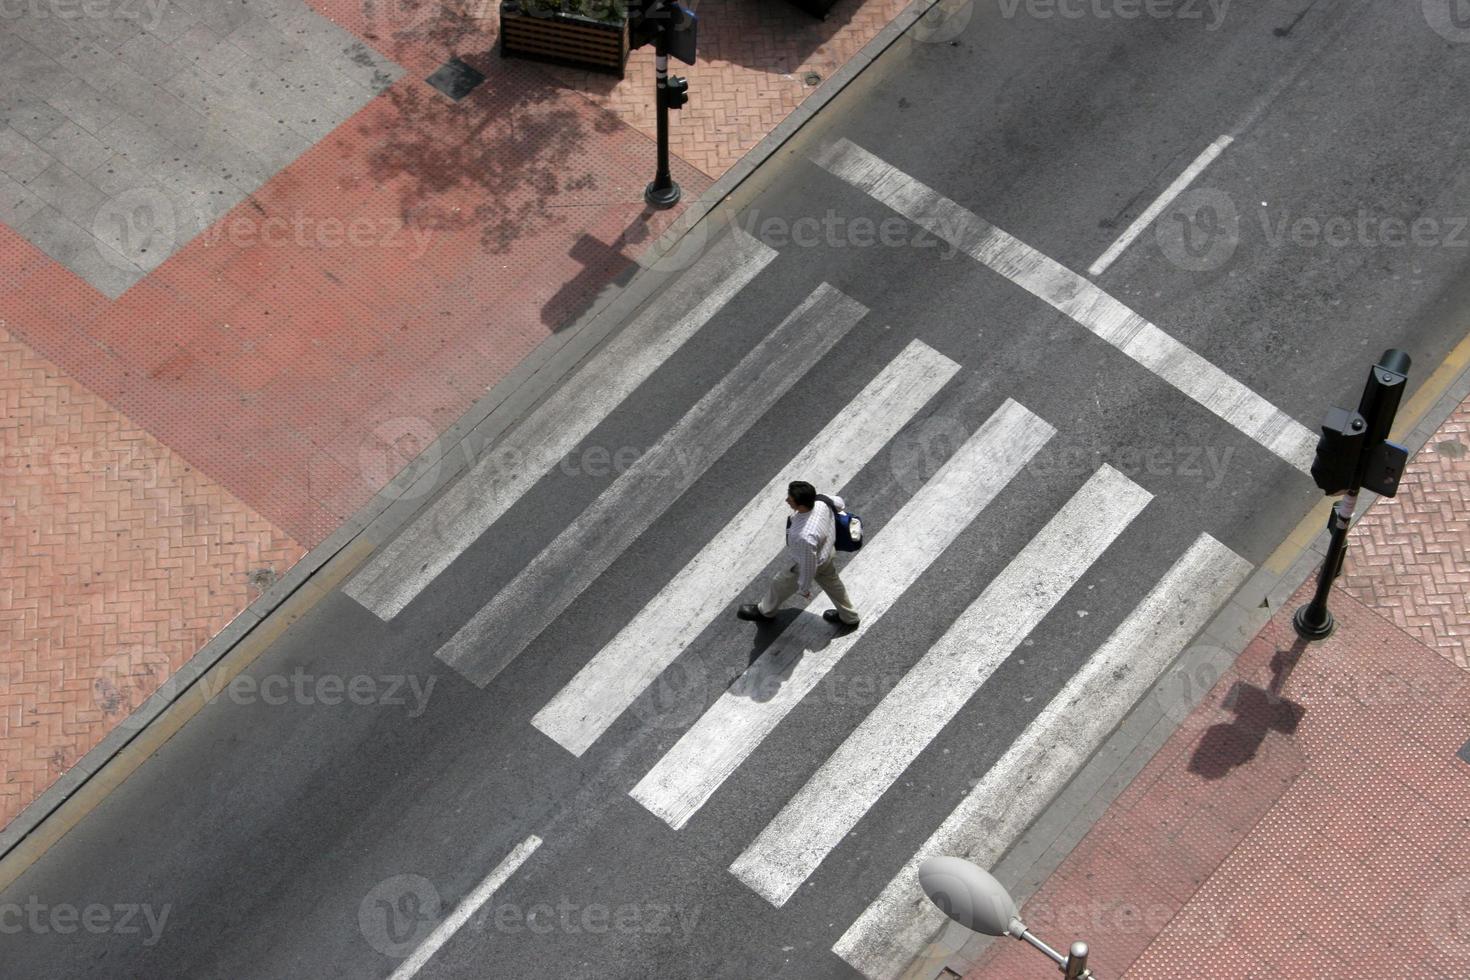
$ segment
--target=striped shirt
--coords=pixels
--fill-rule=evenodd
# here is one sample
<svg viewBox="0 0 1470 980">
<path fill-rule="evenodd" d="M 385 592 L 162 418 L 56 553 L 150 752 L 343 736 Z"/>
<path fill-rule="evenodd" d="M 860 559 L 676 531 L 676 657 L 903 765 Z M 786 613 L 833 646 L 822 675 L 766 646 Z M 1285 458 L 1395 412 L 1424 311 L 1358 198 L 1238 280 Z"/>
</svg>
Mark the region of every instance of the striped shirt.
<svg viewBox="0 0 1470 980">
<path fill-rule="evenodd" d="M 810 511 L 794 513 L 789 519 L 786 534 L 787 550 L 798 570 L 798 591 L 804 594 L 810 591 L 817 568 L 833 558 L 836 526 L 834 513 L 823 501 L 817 500 Z M 840 511 L 845 508 L 843 498 L 833 495 L 828 495 Z"/>
</svg>

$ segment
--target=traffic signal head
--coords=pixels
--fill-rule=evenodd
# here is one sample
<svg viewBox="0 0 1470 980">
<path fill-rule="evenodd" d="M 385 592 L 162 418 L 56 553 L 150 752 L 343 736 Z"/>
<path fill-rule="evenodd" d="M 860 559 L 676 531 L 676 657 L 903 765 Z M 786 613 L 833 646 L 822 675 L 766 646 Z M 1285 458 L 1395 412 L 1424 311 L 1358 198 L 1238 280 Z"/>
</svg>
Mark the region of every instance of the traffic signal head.
<svg viewBox="0 0 1470 980">
<path fill-rule="evenodd" d="M 665 91 L 666 106 L 671 109 L 677 109 L 683 107 L 688 101 L 688 81 L 684 77 L 670 75 L 667 80 L 667 87 Z"/>
<path fill-rule="evenodd" d="M 1357 473 L 1366 438 L 1367 421 L 1359 413 L 1334 407 L 1329 413 L 1321 428 L 1322 435 L 1319 440 L 1311 470 L 1311 474 L 1317 486 L 1328 496 L 1335 496 L 1355 488 Z"/>
<path fill-rule="evenodd" d="M 629 48 L 635 49 L 655 42 L 670 20 L 670 12 L 663 0 L 636 0 L 628 6 L 629 36 Z"/>
</svg>

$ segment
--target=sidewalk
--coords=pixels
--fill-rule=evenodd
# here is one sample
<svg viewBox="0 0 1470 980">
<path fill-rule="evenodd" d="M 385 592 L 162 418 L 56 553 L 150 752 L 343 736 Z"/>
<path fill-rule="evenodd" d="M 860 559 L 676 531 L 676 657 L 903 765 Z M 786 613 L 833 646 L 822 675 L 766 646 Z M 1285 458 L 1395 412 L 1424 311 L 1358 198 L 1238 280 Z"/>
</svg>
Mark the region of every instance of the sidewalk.
<svg viewBox="0 0 1470 980">
<path fill-rule="evenodd" d="M 1352 531 L 1350 558 L 1330 604 L 1339 626 L 1328 641 L 1305 645 L 1292 630 L 1291 615 L 1310 595 L 1315 575 L 1280 610 L 1020 912 L 1028 927 L 1056 948 L 1084 938 L 1093 949 L 1089 965 L 1102 980 L 1162 978 L 1464 978 L 1470 975 L 1470 587 L 1470 401 L 1448 419 L 1411 464 L 1396 499 L 1379 501 Z M 1047 977 L 1053 970 L 1038 953 L 1012 940 L 995 940 L 968 978 Z"/>
<path fill-rule="evenodd" d="M 174 0 L 164 5 L 90 3 L 85 17 L 55 18 L 45 4 L 0 22 L 0 369 L 0 551 L 15 556 L 0 575 L 0 822 L 2 829 L 275 580 L 370 500 L 390 478 L 544 342 L 575 323 L 637 270 L 635 259 L 679 214 L 646 209 L 641 191 L 653 173 L 652 58 L 635 51 L 623 81 L 498 57 L 496 3 L 372 0 Z M 904 7 L 902 0 L 845 0 L 821 23 L 782 0 L 701 2 L 700 64 L 689 69 L 691 104 L 676 116 L 673 169 L 687 202 L 695 200 Z M 453 55 L 478 68 L 487 81 L 455 103 L 424 82 Z"/>
</svg>

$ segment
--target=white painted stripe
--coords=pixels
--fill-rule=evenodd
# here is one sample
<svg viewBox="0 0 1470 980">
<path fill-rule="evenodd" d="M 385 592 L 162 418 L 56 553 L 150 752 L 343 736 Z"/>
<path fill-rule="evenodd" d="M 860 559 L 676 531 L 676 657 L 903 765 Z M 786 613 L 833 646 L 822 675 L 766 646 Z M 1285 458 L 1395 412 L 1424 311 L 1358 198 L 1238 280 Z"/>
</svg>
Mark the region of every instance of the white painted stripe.
<svg viewBox="0 0 1470 980">
<path fill-rule="evenodd" d="M 464 898 L 454 910 L 390 976 L 390 980 L 410 980 L 437 952 L 484 904 L 519 868 L 543 842 L 537 835 L 531 835 L 502 860 L 484 881 L 470 894 Z"/>
<path fill-rule="evenodd" d="M 1226 135 L 1218 139 L 1203 151 L 1149 207 L 1141 213 L 1108 250 L 1089 267 L 1088 274 L 1095 277 L 1102 274 L 1128 247 L 1145 229 L 1149 227 L 1174 199 L 1190 185 L 1233 141 L 1232 136 Z"/>
<path fill-rule="evenodd" d="M 630 793 L 635 799 L 674 828 L 680 829 L 763 739 L 874 625 L 1055 433 L 1054 428 L 1016 402 L 1008 400 L 849 563 L 841 574 L 863 618 L 857 629 L 836 635 L 820 614 L 833 606 L 821 595 L 701 717 Z"/>
<path fill-rule="evenodd" d="M 865 307 L 830 285 L 822 284 L 628 469 L 556 537 L 439 650 L 436 656 L 482 687 L 512 661 L 784 395 L 868 312 Z"/>
<path fill-rule="evenodd" d="M 1187 643 L 1205 627 L 1217 609 L 1239 588 L 1251 571 L 1251 564 L 1208 535 L 1202 534 L 1111 636 L 1034 720 L 832 949 L 869 980 L 887 980 L 900 974 L 944 923 L 941 916 L 924 897 L 917 883 L 917 867 L 925 857 L 948 854 L 967 857 L 984 868 L 992 868 L 1104 741 Z"/>
<path fill-rule="evenodd" d="M 1254 392 L 1087 280 L 845 139 L 839 139 L 815 158 L 821 166 L 1053 306 L 1267 449 L 1302 471 L 1309 471 L 1318 437 Z"/>
<path fill-rule="evenodd" d="M 871 807 L 982 686 L 1152 499 L 1152 495 L 1110 466 L 1103 465 L 1020 552 L 923 658 L 911 669 L 730 867 L 732 873 L 773 905 L 782 906 Z"/>
<path fill-rule="evenodd" d="M 840 489 L 956 374 L 960 365 L 915 339 L 892 361 L 707 544 L 533 719 L 533 725 L 575 755 L 581 756 L 640 694 L 777 555 L 780 537 L 772 532 L 789 512 L 784 500 L 786 482 L 798 476 L 820 487 Z"/>
<path fill-rule="evenodd" d="M 730 234 L 718 242 L 670 287 L 493 447 L 492 451 L 447 490 L 386 547 L 381 549 L 349 582 L 343 591 L 384 621 L 396 616 L 554 465 L 563 458 L 704 325 L 778 254 L 774 250 L 733 227 Z"/>
</svg>

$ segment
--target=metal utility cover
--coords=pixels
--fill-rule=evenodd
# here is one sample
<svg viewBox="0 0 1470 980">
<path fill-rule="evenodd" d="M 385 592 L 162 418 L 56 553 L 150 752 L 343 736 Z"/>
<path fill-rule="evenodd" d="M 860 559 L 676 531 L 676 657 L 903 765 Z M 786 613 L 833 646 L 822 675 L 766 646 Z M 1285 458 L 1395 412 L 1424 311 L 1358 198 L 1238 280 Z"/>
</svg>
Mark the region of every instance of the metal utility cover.
<svg viewBox="0 0 1470 980">
<path fill-rule="evenodd" d="M 458 101 L 482 83 L 485 78 L 484 74 L 454 56 L 425 80 L 428 84 L 453 100 Z"/>
</svg>

